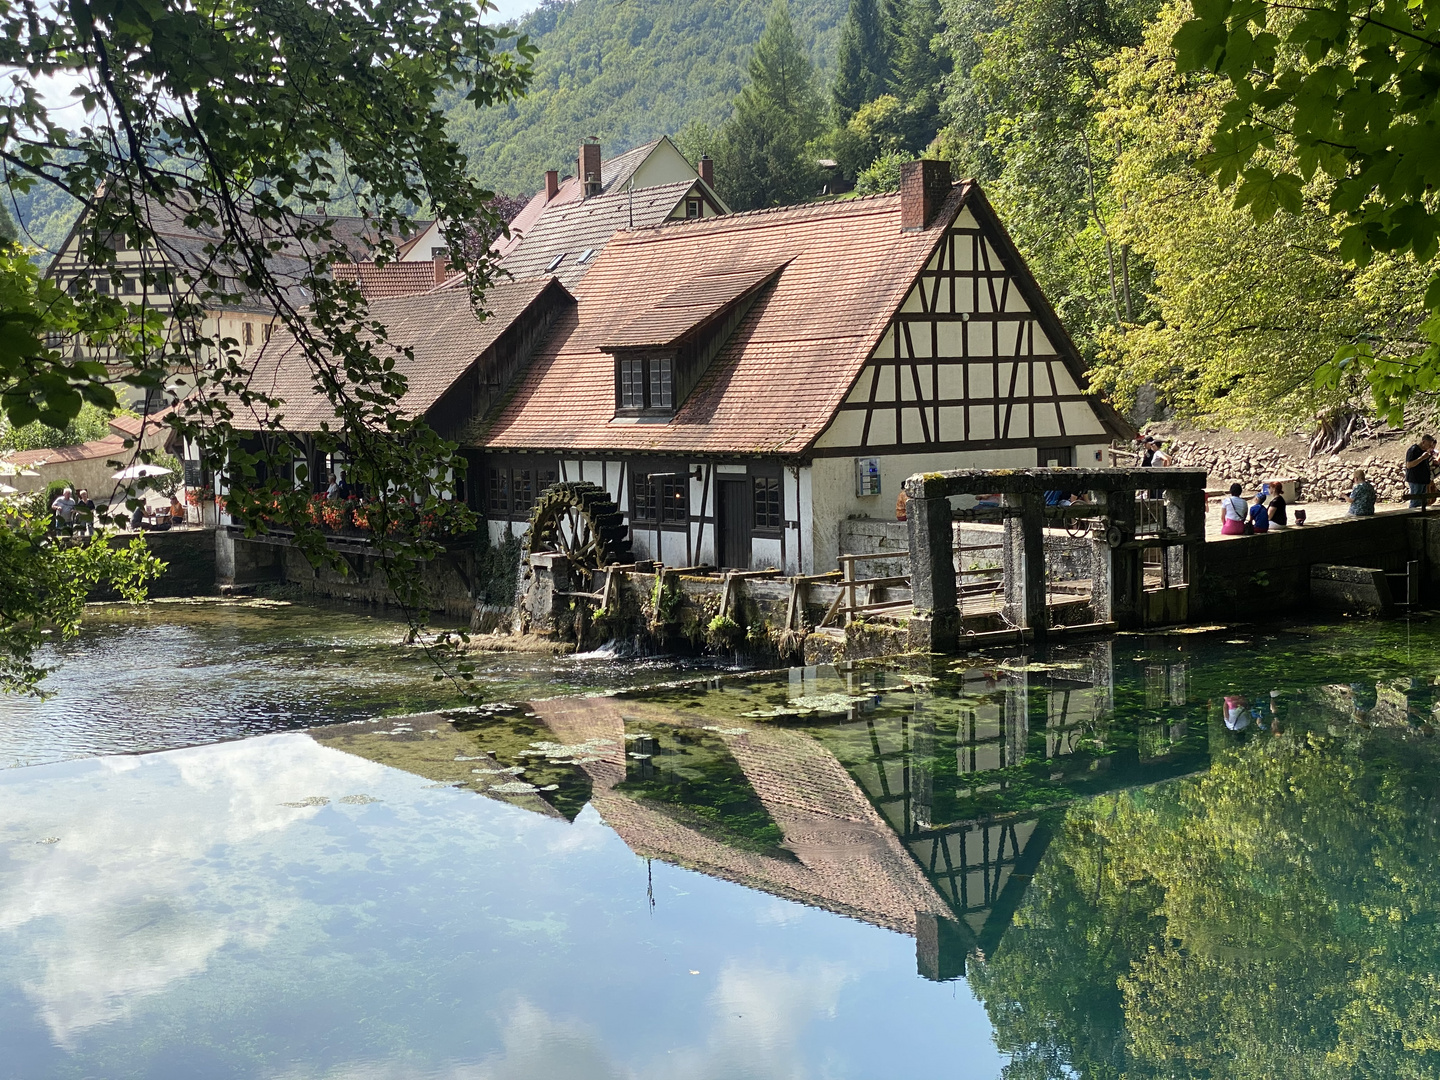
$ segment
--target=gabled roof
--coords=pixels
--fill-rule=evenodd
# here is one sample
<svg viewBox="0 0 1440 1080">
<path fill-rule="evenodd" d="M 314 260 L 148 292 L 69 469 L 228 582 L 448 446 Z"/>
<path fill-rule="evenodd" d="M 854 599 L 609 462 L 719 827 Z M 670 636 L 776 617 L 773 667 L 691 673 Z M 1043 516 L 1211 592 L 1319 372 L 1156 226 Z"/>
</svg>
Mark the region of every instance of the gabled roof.
<svg viewBox="0 0 1440 1080">
<path fill-rule="evenodd" d="M 468 290 L 442 290 L 419 295 L 381 299 L 369 303 L 369 317 L 386 325 L 390 347 L 412 349 L 412 360 L 396 353 L 396 370 L 407 377 L 409 387 L 398 403 L 398 412 L 407 418 L 419 417 L 432 407 L 495 341 L 550 289 L 567 296 L 563 287 L 552 279 L 495 282 L 485 295 L 489 314 L 482 319 L 473 311 Z M 284 430 L 295 432 L 318 431 L 323 422 L 334 427 L 335 415 L 330 400 L 316 391 L 311 367 L 292 334 L 279 327 L 255 358 L 251 388 L 259 393 L 280 398 L 285 404 L 276 410 Z M 261 430 L 269 413 L 235 406 L 234 426 L 241 430 Z"/>
<path fill-rule="evenodd" d="M 645 228 L 667 220 L 685 196 L 699 181 L 695 180 L 600 195 L 556 206 L 554 202 L 515 249 L 502 260 L 502 267 L 519 279 L 551 272 L 568 286 L 577 283 L 590 269 L 594 259 L 581 264 L 578 259 L 588 251 L 599 253 L 616 233 L 631 228 Z M 551 270 L 551 264 L 562 255 L 562 261 Z"/>
<path fill-rule="evenodd" d="M 1061 357 L 1083 383 L 1084 365 L 973 180 L 956 184 L 927 229 L 901 231 L 901 194 L 896 193 L 676 222 L 616 235 L 576 290 L 577 308 L 562 315 L 511 398 L 476 441 L 489 448 L 542 451 L 805 455 L 826 430 L 918 276 L 965 205 L 1004 243 L 1003 254 Z M 673 418 L 664 423 L 615 419 L 613 357 L 603 350 L 629 329 L 639 305 L 650 306 L 708 273 L 785 264 L 727 340 Z M 1103 418 L 1114 415 L 1097 397 L 1094 404 Z"/>
<path fill-rule="evenodd" d="M 782 268 L 783 264 L 766 264 L 760 266 L 724 268 L 699 275 L 666 296 L 610 336 L 604 350 L 671 346 L 719 316 L 737 302 L 769 282 Z"/>
<path fill-rule="evenodd" d="M 615 236 L 577 290 L 578 308 L 561 316 L 512 399 L 491 424 L 482 444 L 498 448 L 800 454 L 822 433 L 971 188 L 959 184 L 928 230 L 901 232 L 899 194 L 749 212 L 675 223 Z M 666 296 L 698 277 L 719 269 L 786 264 L 730 337 L 672 420 L 667 423 L 614 423 L 613 359 L 601 349 L 634 319 L 635 306 Z"/>
</svg>

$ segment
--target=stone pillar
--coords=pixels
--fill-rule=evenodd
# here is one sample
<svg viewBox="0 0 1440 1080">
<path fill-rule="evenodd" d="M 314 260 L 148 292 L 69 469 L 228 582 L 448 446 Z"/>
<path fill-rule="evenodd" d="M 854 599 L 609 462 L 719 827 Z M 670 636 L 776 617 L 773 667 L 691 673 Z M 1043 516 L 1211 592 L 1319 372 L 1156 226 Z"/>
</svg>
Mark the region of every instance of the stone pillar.
<svg viewBox="0 0 1440 1080">
<path fill-rule="evenodd" d="M 1096 622 L 1114 621 L 1121 630 L 1140 626 L 1143 600 L 1143 562 L 1141 549 L 1131 547 L 1112 547 L 1104 537 L 1095 542 L 1092 584 L 1092 607 Z M 1137 512 L 1134 491 L 1123 490 L 1106 493 L 1107 533 L 1114 535 L 1118 529 L 1118 538 L 1123 542 L 1134 540 Z"/>
<path fill-rule="evenodd" d="M 216 562 L 216 586 L 231 586 L 235 583 L 236 563 L 235 540 L 226 527 L 222 525 L 215 530 Z"/>
<path fill-rule="evenodd" d="M 1048 631 L 1048 612 L 1046 604 L 1044 538 L 1044 497 L 1038 493 L 1005 494 L 1001 500 L 1006 513 L 1004 520 L 1003 559 L 1005 594 L 1005 615 L 1012 624 L 1031 630 L 1037 640 L 1045 638 Z"/>
<path fill-rule="evenodd" d="M 929 649 L 939 652 L 953 651 L 958 641 L 959 617 L 954 559 L 951 506 L 948 497 L 910 497 L 906 509 L 911 565 L 912 607 L 915 618 L 929 621 Z"/>
<path fill-rule="evenodd" d="M 1192 583 L 1193 576 L 1189 558 L 1193 543 L 1202 542 L 1205 533 L 1206 513 L 1205 496 L 1203 490 L 1165 490 L 1165 521 L 1167 529 L 1184 536 L 1192 536 L 1196 538 L 1191 544 L 1166 548 L 1167 585 L 1173 586 Z"/>
</svg>

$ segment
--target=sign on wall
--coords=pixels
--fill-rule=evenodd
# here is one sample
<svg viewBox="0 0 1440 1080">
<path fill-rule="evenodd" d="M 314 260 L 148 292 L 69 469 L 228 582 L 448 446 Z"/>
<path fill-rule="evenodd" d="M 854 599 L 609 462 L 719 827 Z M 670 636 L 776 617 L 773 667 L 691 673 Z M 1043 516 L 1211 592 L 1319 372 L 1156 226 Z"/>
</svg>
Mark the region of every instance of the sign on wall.
<svg viewBox="0 0 1440 1080">
<path fill-rule="evenodd" d="M 880 465 L 879 459 L 874 457 L 856 459 L 856 485 L 857 496 L 872 496 L 881 494 Z"/>
</svg>

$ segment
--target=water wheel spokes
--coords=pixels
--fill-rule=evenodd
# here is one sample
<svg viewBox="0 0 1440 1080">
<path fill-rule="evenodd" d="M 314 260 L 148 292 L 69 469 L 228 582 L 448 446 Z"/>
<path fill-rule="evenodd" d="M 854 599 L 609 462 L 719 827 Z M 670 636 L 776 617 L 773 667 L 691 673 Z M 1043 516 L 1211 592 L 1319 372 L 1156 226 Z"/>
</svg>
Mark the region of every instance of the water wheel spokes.
<svg viewBox="0 0 1440 1080">
<path fill-rule="evenodd" d="M 544 551 L 553 551 L 563 555 L 574 571 L 592 573 L 614 563 L 631 562 L 631 548 L 627 529 L 618 508 L 605 489 L 589 482 L 565 482 L 550 486 L 540 497 L 532 512 L 526 555 Z"/>
</svg>

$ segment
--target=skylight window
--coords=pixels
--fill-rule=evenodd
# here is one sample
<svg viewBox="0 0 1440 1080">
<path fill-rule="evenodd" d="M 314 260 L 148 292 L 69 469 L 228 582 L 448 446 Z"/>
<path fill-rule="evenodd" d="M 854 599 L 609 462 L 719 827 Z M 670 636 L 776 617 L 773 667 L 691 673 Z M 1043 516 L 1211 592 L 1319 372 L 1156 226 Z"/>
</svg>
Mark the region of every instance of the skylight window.
<svg viewBox="0 0 1440 1080">
<path fill-rule="evenodd" d="M 546 268 L 546 273 L 554 273 L 561 264 L 565 258 L 565 254 L 563 253 L 554 257 L 549 263 Z"/>
<path fill-rule="evenodd" d="M 587 249 L 579 255 L 576 261 L 579 264 L 586 264 L 593 258 L 596 253 L 595 247 L 590 249 Z"/>
</svg>

